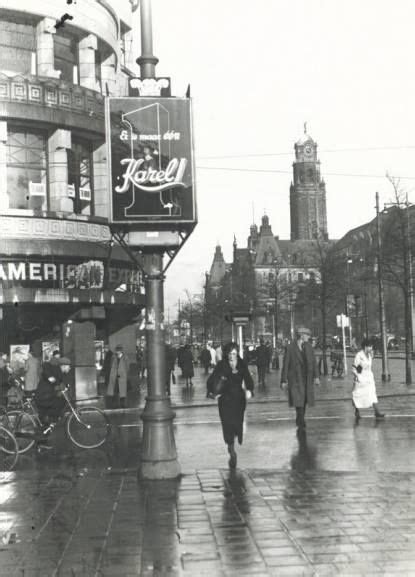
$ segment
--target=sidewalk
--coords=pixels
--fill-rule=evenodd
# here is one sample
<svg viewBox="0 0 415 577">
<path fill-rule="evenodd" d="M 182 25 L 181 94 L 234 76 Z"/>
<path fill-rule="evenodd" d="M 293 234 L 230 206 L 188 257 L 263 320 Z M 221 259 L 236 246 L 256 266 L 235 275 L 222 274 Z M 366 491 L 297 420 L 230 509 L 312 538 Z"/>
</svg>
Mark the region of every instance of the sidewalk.
<svg viewBox="0 0 415 577">
<path fill-rule="evenodd" d="M 173 407 L 199 407 L 212 405 L 212 400 L 206 398 L 206 376 L 203 369 L 195 366 L 195 375 L 193 379 L 194 387 L 186 389 L 184 380 L 180 376 L 180 371 L 176 366 L 176 384 L 171 384 L 171 403 Z M 412 371 L 414 383 L 411 387 L 405 384 L 405 359 L 391 359 L 389 363 L 389 369 L 392 377 L 390 382 L 383 383 L 381 379 L 382 368 L 380 359 L 376 358 L 374 362 L 374 372 L 377 385 L 377 393 L 379 397 L 415 395 L 415 362 L 412 360 Z M 348 375 L 340 378 L 336 377 L 320 377 L 321 385 L 316 388 L 316 399 L 328 401 L 350 399 L 353 379 L 351 372 L 352 358 L 348 358 Z M 250 403 L 261 403 L 276 402 L 287 403 L 287 396 L 280 388 L 280 371 L 271 370 L 266 376 L 266 388 L 257 388 L 257 373 L 255 365 L 250 365 L 249 368 L 253 376 L 255 384 L 255 395 Z M 140 409 L 144 408 L 147 391 L 147 380 L 142 378 L 139 391 L 129 391 L 127 401 L 127 409 Z M 100 406 L 104 407 L 104 399 L 100 398 Z"/>
<path fill-rule="evenodd" d="M 202 470 L 187 473 L 178 480 L 151 482 L 137 481 L 135 468 L 129 470 L 51 471 L 43 468 L 25 477 L 12 475 L 1 484 L 0 549 L 0 575 L 6 577 L 125 577 L 276 576 L 281 577 L 351 575 L 415 575 L 415 529 L 413 525 L 415 510 L 415 474 L 354 473 L 315 471 L 238 470 L 231 472 L 221 469 Z"/>
</svg>

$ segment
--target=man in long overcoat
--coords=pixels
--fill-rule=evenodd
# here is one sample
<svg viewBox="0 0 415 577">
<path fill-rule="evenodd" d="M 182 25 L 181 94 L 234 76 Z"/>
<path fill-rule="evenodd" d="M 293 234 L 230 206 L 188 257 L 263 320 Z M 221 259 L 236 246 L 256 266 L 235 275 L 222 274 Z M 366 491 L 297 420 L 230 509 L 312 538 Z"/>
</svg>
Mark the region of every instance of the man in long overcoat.
<svg viewBox="0 0 415 577">
<path fill-rule="evenodd" d="M 256 350 L 256 361 L 258 377 L 258 385 L 265 387 L 265 377 L 267 366 L 269 366 L 269 352 L 266 345 L 264 344 L 264 340 L 260 338 L 260 343 Z"/>
<path fill-rule="evenodd" d="M 299 432 L 304 432 L 306 424 L 305 419 L 306 405 L 314 406 L 314 385 L 319 383 L 317 365 L 313 349 L 310 343 L 308 342 L 312 332 L 306 328 L 302 327 L 296 330 L 296 338 L 287 346 L 285 351 L 281 376 L 281 388 L 285 389 L 288 388 L 288 399 L 290 407 L 295 407 L 296 411 L 296 424 Z"/>
<path fill-rule="evenodd" d="M 114 406 L 114 402 L 119 395 L 120 407 L 125 409 L 126 403 L 128 370 L 129 368 L 128 363 L 121 345 L 117 345 L 115 349 L 115 353 L 112 357 L 107 392 L 108 401 L 107 405 L 110 406 L 110 405 Z"/>
</svg>

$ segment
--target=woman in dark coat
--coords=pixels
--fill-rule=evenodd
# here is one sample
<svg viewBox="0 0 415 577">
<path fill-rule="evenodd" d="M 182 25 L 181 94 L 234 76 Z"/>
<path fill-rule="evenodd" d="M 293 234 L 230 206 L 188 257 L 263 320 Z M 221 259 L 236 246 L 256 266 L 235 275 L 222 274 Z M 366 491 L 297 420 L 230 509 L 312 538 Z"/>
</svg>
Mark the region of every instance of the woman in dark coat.
<svg viewBox="0 0 415 577">
<path fill-rule="evenodd" d="M 194 377 L 193 356 L 190 347 L 190 345 L 186 344 L 183 349 L 181 356 L 181 363 L 182 375 L 186 380 L 186 387 L 188 387 L 190 382 L 190 386 L 193 386 L 192 379 Z"/>
<path fill-rule="evenodd" d="M 218 403 L 219 413 L 221 421 L 224 440 L 228 448 L 228 452 L 230 456 L 229 465 L 232 468 L 236 467 L 237 460 L 237 456 L 234 445 L 236 437 L 241 445 L 243 437 L 243 430 L 244 414 L 246 406 L 246 399 L 251 397 L 253 393 L 254 384 L 247 365 L 238 355 L 238 347 L 236 343 L 230 343 L 224 349 L 223 359 L 217 364 L 214 370 L 207 380 L 207 396 L 214 397 L 219 397 Z"/>
</svg>

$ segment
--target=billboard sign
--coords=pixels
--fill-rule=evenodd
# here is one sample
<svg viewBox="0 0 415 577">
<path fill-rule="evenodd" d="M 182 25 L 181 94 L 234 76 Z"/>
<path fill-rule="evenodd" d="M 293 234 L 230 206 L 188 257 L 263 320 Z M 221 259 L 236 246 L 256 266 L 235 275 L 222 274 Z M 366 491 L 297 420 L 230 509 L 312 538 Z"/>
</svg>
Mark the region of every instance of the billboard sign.
<svg viewBox="0 0 415 577">
<path fill-rule="evenodd" d="M 110 188 L 110 219 L 113 224 L 125 224 L 136 230 L 145 229 L 155 230 L 196 224 L 196 212 L 191 115 L 191 101 L 186 98 L 176 98 L 108 97 L 106 109 L 106 130 L 108 149 Z"/>
</svg>

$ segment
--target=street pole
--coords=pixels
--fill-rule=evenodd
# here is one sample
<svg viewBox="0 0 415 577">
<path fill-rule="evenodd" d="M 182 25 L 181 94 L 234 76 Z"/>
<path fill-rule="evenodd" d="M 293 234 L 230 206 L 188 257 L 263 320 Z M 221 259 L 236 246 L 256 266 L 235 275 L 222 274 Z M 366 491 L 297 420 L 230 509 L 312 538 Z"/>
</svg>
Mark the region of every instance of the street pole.
<svg viewBox="0 0 415 577">
<path fill-rule="evenodd" d="M 413 291 L 412 262 L 411 238 L 410 235 L 410 227 L 409 208 L 408 193 L 406 193 L 406 225 L 407 244 L 408 266 L 408 277 L 409 284 L 408 288 L 409 294 L 409 308 L 411 344 L 411 355 L 414 359 L 414 347 L 415 343 L 414 334 L 414 314 Z"/>
<path fill-rule="evenodd" d="M 163 252 L 149 254 L 144 256 L 146 275 L 145 283 L 146 295 L 146 335 L 147 349 L 148 393 L 144 410 L 141 416 L 143 423 L 143 435 L 141 461 L 141 477 L 149 479 L 155 479 L 176 478 L 180 473 L 180 467 L 177 458 L 173 429 L 173 420 L 176 414 L 171 410 L 170 400 L 165 391 L 166 376 L 165 340 L 164 321 L 164 299 L 163 286 L 164 282 L 163 267 Z"/>
<path fill-rule="evenodd" d="M 351 262 L 351 260 L 348 253 L 347 254 L 346 266 L 347 274 L 347 289 L 346 302 L 345 311 L 346 315 L 349 319 L 349 326 L 348 324 L 349 331 L 349 345 L 351 350 L 352 348 L 352 338 L 353 340 L 352 331 L 352 326 L 351 317 L 352 319 L 351 311 L 347 310 L 349 309 L 349 299 L 351 287 L 350 286 L 350 268 L 349 266 Z"/>
<path fill-rule="evenodd" d="M 208 279 L 208 274 L 209 273 L 205 272 L 205 276 L 204 295 L 203 318 L 203 340 L 205 347 L 208 339 L 207 322 L 207 301 Z"/>
<path fill-rule="evenodd" d="M 376 191 L 376 217 L 377 239 L 377 273 L 378 281 L 379 303 L 379 312 L 381 336 L 382 352 L 382 382 L 390 381 L 391 377 L 388 366 L 387 345 L 386 322 L 384 298 L 383 269 L 381 246 L 381 229 L 380 224 L 379 201 L 379 193 Z"/>
<path fill-rule="evenodd" d="M 155 67 L 159 60 L 153 54 L 152 25 L 151 0 L 140 0 L 140 14 L 141 36 L 141 56 L 136 61 L 140 68 L 141 78 L 155 78 Z"/>
<path fill-rule="evenodd" d="M 278 338 L 279 325 L 278 327 L 279 305 L 278 296 L 279 298 L 278 289 L 278 274 L 279 276 L 278 264 L 276 264 L 275 269 L 275 274 L 274 297 L 274 329 L 275 337 L 274 350 L 277 346 Z"/>
<path fill-rule="evenodd" d="M 171 408 L 170 400 L 166 392 L 166 373 L 164 314 L 164 285 L 163 262 L 164 249 L 160 248 L 144 256 L 146 303 L 146 338 L 147 342 L 148 394 L 144 410 L 141 416 L 143 423 L 143 433 L 140 474 L 142 478 L 151 479 L 160 479 L 175 478 L 180 475 L 180 466 L 177 457 L 173 428 L 173 421 L 175 414 Z M 141 31 L 141 43 L 142 55 L 137 60 L 143 78 L 155 78 L 155 66 L 159 60 L 152 54 L 152 39 L 151 0 L 140 0 Z"/>
<path fill-rule="evenodd" d="M 343 345 L 343 351 L 344 373 L 346 377 L 348 372 L 347 365 L 347 354 L 346 349 L 345 330 L 345 326 L 349 326 L 350 329 L 350 318 L 343 314 L 342 313 L 341 318 L 342 339 Z"/>
</svg>

